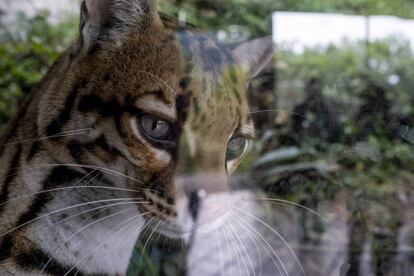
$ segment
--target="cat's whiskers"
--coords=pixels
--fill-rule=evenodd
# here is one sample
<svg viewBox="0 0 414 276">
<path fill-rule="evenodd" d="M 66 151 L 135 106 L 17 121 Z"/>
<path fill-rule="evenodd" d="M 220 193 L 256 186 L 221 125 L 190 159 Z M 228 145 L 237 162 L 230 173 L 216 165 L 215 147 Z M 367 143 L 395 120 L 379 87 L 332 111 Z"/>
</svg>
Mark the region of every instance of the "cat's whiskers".
<svg viewBox="0 0 414 276">
<path fill-rule="evenodd" d="M 68 167 L 89 169 L 98 170 L 102 172 L 111 174 L 116 176 L 120 176 L 137 183 L 140 184 L 145 184 L 145 183 L 139 180 L 124 174 L 117 171 L 106 168 L 100 166 L 92 165 L 86 165 L 78 164 L 64 163 L 58 164 L 47 164 L 37 167 L 58 167 L 63 166 Z"/>
<path fill-rule="evenodd" d="M 13 198 L 5 202 L 1 203 L 0 202 L 0 206 L 2 206 L 12 202 L 38 195 L 55 192 L 67 190 L 86 189 L 98 189 L 103 190 L 120 191 L 137 193 L 141 193 L 143 189 L 144 190 L 150 190 L 152 189 L 140 188 L 140 190 L 123 188 L 114 187 L 106 186 L 85 186 L 81 185 L 83 186 L 72 186 L 56 188 L 41 191 L 33 193 L 29 193 L 24 195 Z"/>
<path fill-rule="evenodd" d="M 140 261 L 142 264 L 143 256 L 143 255 L 150 240 L 152 236 L 156 231 L 159 226 L 165 219 L 168 215 L 164 215 L 163 217 L 157 224 L 153 229 L 151 233 L 147 239 L 142 250 L 141 257 L 140 256 Z"/>
<path fill-rule="evenodd" d="M 224 230 L 221 233 L 221 234 L 223 237 L 224 241 L 224 245 L 227 245 L 227 240 L 228 242 L 229 238 L 226 231 L 225 232 L 226 228 L 225 230 L 223 226 L 221 228 Z M 234 265 L 230 265 L 230 275 L 231 275 L 235 274 L 233 273 L 233 269 Z M 238 264 L 240 267 L 240 263 L 238 258 L 236 258 Z"/>
<path fill-rule="evenodd" d="M 68 210 L 93 204 L 100 203 L 112 202 L 134 200 L 144 200 L 141 198 L 119 198 L 117 199 L 108 199 L 93 201 L 73 205 L 53 211 L 37 217 L 19 225 L 1 234 L 0 233 L 0 238 L 12 232 L 22 228 L 32 223 L 42 219 L 51 215 L 52 215 Z M 141 202 L 141 204 L 147 204 L 150 202 L 144 201 Z"/>
<path fill-rule="evenodd" d="M 89 227 L 98 223 L 105 220 L 121 214 L 127 212 L 131 210 L 133 210 L 133 208 L 129 208 L 122 210 L 109 215 L 102 218 L 96 220 L 82 227 L 76 231 L 65 240 L 62 243 L 54 253 L 56 253 L 56 254 L 61 251 L 62 248 L 78 234 L 82 231 Z M 49 264 L 52 261 L 53 257 L 50 257 L 49 259 L 43 267 L 40 272 L 39 275 L 41 275 Z"/>
<path fill-rule="evenodd" d="M 274 204 L 278 204 L 284 206 L 288 206 L 300 208 L 305 210 L 316 216 L 334 230 L 341 239 L 347 240 L 347 239 L 340 230 L 327 219 L 316 211 L 310 208 L 300 204 L 286 200 L 275 198 L 257 198 L 254 200 L 263 201 L 268 201 Z"/>
<path fill-rule="evenodd" d="M 0 207 L 6 204 L 22 199 L 30 197 L 34 195 L 38 195 L 44 193 L 54 191 L 56 191 L 62 188 L 57 188 L 53 189 L 49 189 L 49 190 L 32 193 L 26 194 L 22 196 L 16 197 L 15 197 L 4 202 L 0 202 Z M 95 172 L 95 171 L 96 170 L 92 171 L 87 174 L 73 184 L 73 187 L 75 187 L 85 179 Z"/>
<path fill-rule="evenodd" d="M 164 80 L 158 76 L 150 72 L 141 70 L 137 70 L 136 72 L 149 75 L 150 76 L 155 78 L 165 85 L 171 92 L 175 93 L 176 91 Z"/>
<path fill-rule="evenodd" d="M 272 227 L 261 219 L 254 215 L 250 213 L 243 210 L 243 209 L 236 207 L 238 206 L 233 206 L 235 210 L 237 210 L 248 216 L 252 218 L 263 225 L 271 231 L 284 243 L 291 253 L 297 263 L 298 263 L 299 267 L 300 268 L 303 275 L 306 275 L 305 271 L 299 259 L 294 251 L 287 241 L 284 239 L 282 235 Z"/>
<path fill-rule="evenodd" d="M 88 260 L 94 253 L 106 243 L 110 241 L 119 234 L 126 229 L 132 225 L 134 225 L 135 221 L 138 223 L 140 218 L 145 215 L 152 212 L 147 212 L 149 213 L 145 213 L 134 216 L 126 219 L 122 222 L 114 227 L 112 230 L 115 230 L 117 227 L 122 226 L 119 230 L 107 237 L 106 238 L 103 242 L 96 247 L 90 251 L 91 253 L 86 255 L 80 260 L 71 267 L 64 275 L 65 276 L 69 275 L 70 272 L 77 267 L 78 269 L 75 274 L 76 275 L 78 274 L 81 268 L 81 264 Z M 136 230 L 136 227 L 132 227 L 133 230 Z M 126 224 L 127 225 L 123 226 L 122 225 L 126 223 Z"/>
<path fill-rule="evenodd" d="M 247 272 L 249 271 L 246 261 L 243 257 L 243 255 L 233 234 L 233 233 L 227 224 L 222 226 L 224 227 L 223 228 L 228 231 L 226 231 L 228 234 L 231 242 L 236 249 L 236 254 L 238 261 L 239 268 L 240 267 L 243 265 L 239 261 L 240 260 L 242 261 L 245 271 Z M 249 274 L 250 276 L 250 273 Z"/>
<path fill-rule="evenodd" d="M 38 166 L 31 166 L 30 169 L 38 169 L 48 167 L 56 167 L 65 166 L 69 167 L 82 168 L 91 169 L 95 171 L 100 171 L 104 173 L 108 173 L 112 175 L 126 178 L 141 185 L 145 185 L 146 183 L 134 178 L 116 171 L 108 169 L 103 167 L 91 165 L 73 164 L 65 164 L 61 163 L 63 164 L 46 164 Z M 14 172 L 16 173 L 9 174 L 5 176 L 5 178 L 18 175 L 20 173 L 18 172 Z M 152 189 L 146 188 L 139 188 L 153 191 L 154 192 L 159 192 L 157 191 Z M 91 173 L 89 173 L 85 176 L 87 176 Z"/>
<path fill-rule="evenodd" d="M 56 134 L 48 136 L 44 136 L 37 138 L 29 139 L 25 139 L 9 143 L 7 143 L 3 144 L 4 147 L 21 144 L 26 143 L 37 142 L 53 138 L 60 138 L 65 137 L 79 135 L 88 132 L 92 130 L 92 128 L 85 128 L 87 129 L 70 130 L 72 131 L 63 132 Z"/>
<path fill-rule="evenodd" d="M 109 204 L 102 206 L 96 207 L 80 212 L 70 216 L 55 223 L 55 225 L 60 224 L 73 218 L 93 211 L 99 210 L 100 211 L 96 212 L 87 218 L 88 219 L 95 216 L 104 211 L 112 207 L 122 206 L 123 205 L 140 204 L 140 202 L 138 201 L 129 201 L 125 202 L 121 202 L 117 203 Z"/>
<path fill-rule="evenodd" d="M 250 230 L 242 224 L 239 220 L 235 220 L 235 221 L 241 228 L 245 230 L 245 232 L 249 238 L 253 243 L 255 246 L 257 254 L 259 258 L 259 262 L 255 262 L 259 264 L 259 275 L 262 275 L 262 257 L 261 252 L 257 244 L 258 242 L 264 249 L 265 247 L 261 241 L 256 237 L 252 235 Z"/>
<path fill-rule="evenodd" d="M 240 250 L 240 255 L 242 258 L 242 253 L 240 249 L 241 248 L 242 248 L 244 252 L 247 257 L 247 259 L 250 265 L 251 271 L 252 271 L 254 276 L 256 276 L 256 274 L 254 266 L 251 258 L 249 253 L 246 249 L 246 248 L 243 244 L 242 240 L 240 238 L 237 234 L 237 233 L 231 224 L 230 222 L 228 225 L 228 227 L 231 233 L 232 233 L 236 234 L 234 236 L 236 240 L 237 238 L 236 242 L 238 241 L 239 246 L 240 244 L 239 252 Z M 247 267 L 246 266 L 246 271 L 248 271 Z M 250 275 L 250 271 L 249 274 L 247 275 Z"/>
<path fill-rule="evenodd" d="M 156 248 L 161 237 L 160 233 L 157 237 L 157 238 L 154 243 L 154 246 L 152 246 Z M 164 243 L 165 241 L 167 238 L 168 237 L 164 237 Z M 171 240 L 170 242 L 170 246 L 172 244 Z"/>
<path fill-rule="evenodd" d="M 271 258 L 276 267 L 281 275 L 283 274 L 279 264 L 282 266 L 283 270 L 286 275 L 290 275 L 289 274 L 286 267 L 278 254 L 274 249 L 269 243 L 264 236 L 255 229 L 239 215 L 233 212 L 233 215 L 240 221 L 241 225 L 243 225 L 252 231 L 257 237 L 261 239 L 261 243 L 263 247 Z M 276 257 L 276 258 L 278 262 L 277 263 L 274 257 Z"/>
<path fill-rule="evenodd" d="M 220 266 L 221 275 L 224 275 L 224 260 L 222 242 L 220 236 L 220 235 L 217 230 L 217 232 L 215 232 L 215 236 L 219 247 Z"/>
<path fill-rule="evenodd" d="M 112 204 L 108 204 L 103 206 L 96 207 L 77 213 L 63 219 L 56 221 L 58 222 L 53 223 L 53 226 L 56 226 L 77 216 L 79 216 L 86 213 L 101 209 L 102 210 L 108 209 L 112 207 L 123 205 L 139 204 L 139 202 L 137 201 L 133 201 L 129 202 L 124 202 Z M 46 228 L 50 229 L 50 225 L 43 225 L 38 228 L 40 229 Z M 14 256 L 16 257 L 22 254 L 18 251 L 14 253 Z M 96 213 L 90 216 L 93 216 L 102 211 L 99 211 Z"/>
</svg>

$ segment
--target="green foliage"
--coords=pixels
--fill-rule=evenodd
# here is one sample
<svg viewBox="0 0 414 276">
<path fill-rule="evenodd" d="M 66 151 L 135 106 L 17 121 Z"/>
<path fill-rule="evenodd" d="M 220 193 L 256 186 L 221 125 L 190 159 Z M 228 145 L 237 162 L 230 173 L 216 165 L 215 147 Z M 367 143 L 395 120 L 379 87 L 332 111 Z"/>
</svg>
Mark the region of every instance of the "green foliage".
<svg viewBox="0 0 414 276">
<path fill-rule="evenodd" d="M 402 38 L 393 37 L 382 41 L 377 41 L 371 44 L 367 52 L 363 42 L 355 43 L 345 42 L 340 47 L 332 46 L 325 49 L 307 49 L 303 54 L 298 54 L 288 51 L 279 51 L 276 58 L 277 60 L 278 76 L 280 80 L 299 83 L 315 78 L 319 79 L 322 83 L 323 87 L 322 91 L 324 96 L 334 104 L 340 105 L 337 115 L 340 122 L 344 124 L 345 133 L 349 136 L 355 135 L 359 131 L 353 118 L 366 99 L 362 95 L 369 84 L 374 84 L 387 90 L 386 98 L 391 102 L 390 111 L 390 116 L 401 118 L 414 117 L 414 109 L 412 103 L 414 99 L 413 89 L 414 85 L 414 57 L 409 42 Z M 304 83 L 296 92 L 301 95 L 304 88 Z M 369 69 L 366 63 L 369 58 Z"/>
<path fill-rule="evenodd" d="M 291 116 L 284 133 L 275 139 L 279 141 L 279 147 L 292 145 L 282 143 L 286 140 L 303 149 L 313 149 L 311 159 L 301 154 L 294 163 L 289 159 L 274 165 L 272 169 L 276 175 L 268 176 L 262 182 L 274 181 L 265 187 L 268 191 L 314 208 L 324 201 L 332 198 L 344 191 L 349 195 L 348 208 L 356 225 L 363 225 L 355 232 L 363 232 L 365 238 L 384 232 L 395 233 L 404 217 L 394 211 L 401 208 L 400 196 L 411 192 L 414 181 L 412 170 L 414 163 L 413 139 L 414 135 L 414 88 L 413 77 L 414 56 L 409 42 L 399 37 L 392 37 L 386 40 L 373 42 L 367 49 L 364 42 L 352 43 L 344 41 L 342 45 L 323 48 L 308 49 L 299 54 L 286 50 L 277 53 L 277 69 L 278 77 L 284 84 L 278 91 L 278 97 L 283 98 L 284 93 L 292 94 L 302 102 L 293 106 L 297 112 L 297 106 L 312 105 L 303 116 L 301 134 L 294 130 L 291 122 L 301 116 Z M 323 131 L 312 132 L 312 128 L 321 120 L 317 113 L 321 110 L 323 117 L 333 116 L 343 132 L 335 143 L 323 135 Z M 319 99 L 315 101 L 310 95 L 311 91 L 308 84 L 311 79 L 317 79 L 321 83 Z M 324 160 L 327 168 L 335 168 L 328 178 L 317 167 L 309 169 L 314 164 L 318 165 L 320 160 Z M 279 170 L 289 170 L 294 177 L 288 177 Z M 328 125 L 327 130 L 333 133 L 332 125 Z M 308 168 L 304 170 L 303 161 L 310 162 L 305 164 Z M 322 110 L 323 104 L 331 108 Z M 283 134 L 290 139 L 283 139 Z M 315 173 L 320 176 L 315 178 Z"/>
<path fill-rule="evenodd" d="M 372 225 L 387 225 L 393 216 L 385 211 L 383 202 L 393 202 L 386 200 L 414 182 L 414 175 L 410 172 L 414 164 L 413 138 L 414 98 L 414 57 L 409 43 L 402 38 L 394 37 L 384 41 L 378 41 L 365 48 L 365 44 L 344 42 L 340 47 L 332 46 L 326 48 L 308 49 L 300 55 L 283 48 L 276 54 L 278 81 L 299 84 L 289 87 L 290 92 L 305 98 L 306 82 L 314 77 L 322 82 L 322 94 L 329 107 L 333 107 L 335 117 L 344 133 L 334 144 L 321 135 L 306 135 L 302 138 L 288 126 L 286 130 L 274 129 L 275 125 L 267 126 L 277 133 L 285 132 L 289 143 L 277 142 L 278 146 L 292 146 L 291 141 L 295 141 L 300 153 L 280 161 L 281 152 L 275 157 L 280 158 L 271 166 L 275 173 L 273 184 L 282 179 L 280 171 L 301 170 L 304 176 L 299 183 L 284 183 L 275 191 L 295 201 L 332 198 L 340 189 L 349 189 L 357 206 L 359 201 L 372 200 L 377 203 L 366 209 L 367 216 L 383 219 L 372 222 Z M 223 30 L 229 33 L 238 33 L 233 38 L 257 36 L 270 32 L 271 11 L 341 12 L 356 14 L 386 14 L 414 18 L 414 2 L 403 0 L 336 0 L 332 1 L 314 0 L 299 1 L 295 0 L 225 0 L 221 1 L 205 0 L 159 0 L 161 10 L 173 16 L 182 16 L 185 10 L 188 21 L 205 30 L 213 32 Z M 21 14 L 15 26 L 0 26 L 0 126 L 5 123 L 16 109 L 20 100 L 29 93 L 55 60 L 77 36 L 77 18 L 71 18 L 57 24 L 49 24 L 47 13 L 41 13 L 30 19 Z M 386 124 L 374 113 L 370 115 L 369 126 L 373 126 L 368 134 L 362 133 L 363 127 L 358 115 L 370 99 L 369 87 L 374 84 L 384 90 L 386 103 L 390 103 L 388 112 L 390 124 Z M 160 275 L 160 256 L 156 249 L 143 254 L 143 267 L 140 259 L 142 248 L 142 244 L 135 251 L 129 275 Z M 257 142 L 241 167 L 240 172 L 248 171 L 259 155 L 264 143 Z M 334 166 L 338 177 L 333 181 L 328 177 L 307 176 L 309 170 L 327 172 Z M 311 109 L 306 114 L 303 125 L 313 126 L 319 116 Z M 284 93 L 282 85 L 278 86 L 277 97 Z M 174 265 L 166 265 L 165 271 L 174 271 Z M 390 127 L 395 132 L 390 134 Z"/>
<path fill-rule="evenodd" d="M 45 74 L 49 67 L 58 56 L 69 44 L 75 38 L 76 30 L 77 20 L 73 18 L 56 25 L 49 23 L 47 13 L 43 12 L 32 18 L 28 18 L 22 14 L 18 15 L 17 24 L 11 27 L 0 26 L 0 125 L 4 124 L 16 110 L 19 102 L 24 96 L 30 92 L 35 85 Z"/>
<path fill-rule="evenodd" d="M 160 0 L 160 7 L 162 11 L 172 15 L 177 16 L 182 12 L 186 13 L 188 21 L 201 28 L 214 31 L 221 30 L 225 30 L 231 33 L 235 31 L 240 32 L 245 36 L 257 36 L 269 33 L 271 22 L 271 12 L 276 11 L 317 12 L 346 13 L 349 14 L 380 15 L 385 14 L 398 16 L 406 18 L 414 18 L 414 2 L 405 0 L 397 0 L 393 1 L 383 0 L 306 0 L 302 1 L 292 0 L 263 0 L 259 1 L 245 0 L 225 0 L 221 1 L 211 0 Z"/>
</svg>

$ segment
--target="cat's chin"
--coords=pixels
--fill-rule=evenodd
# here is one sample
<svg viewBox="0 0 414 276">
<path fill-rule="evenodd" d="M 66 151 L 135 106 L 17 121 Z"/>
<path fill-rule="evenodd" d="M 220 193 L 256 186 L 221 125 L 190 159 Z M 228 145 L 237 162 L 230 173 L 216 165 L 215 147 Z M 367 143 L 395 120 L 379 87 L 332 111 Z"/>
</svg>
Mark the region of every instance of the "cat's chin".
<svg viewBox="0 0 414 276">
<path fill-rule="evenodd" d="M 227 213 L 217 218 L 204 223 L 194 223 L 194 221 L 189 221 L 184 225 L 176 221 L 168 220 L 155 222 L 150 225 L 151 230 L 167 238 L 172 239 L 179 240 L 183 240 L 188 243 L 195 235 L 209 233 L 216 231 L 219 231 L 226 222 L 230 213 Z"/>
</svg>

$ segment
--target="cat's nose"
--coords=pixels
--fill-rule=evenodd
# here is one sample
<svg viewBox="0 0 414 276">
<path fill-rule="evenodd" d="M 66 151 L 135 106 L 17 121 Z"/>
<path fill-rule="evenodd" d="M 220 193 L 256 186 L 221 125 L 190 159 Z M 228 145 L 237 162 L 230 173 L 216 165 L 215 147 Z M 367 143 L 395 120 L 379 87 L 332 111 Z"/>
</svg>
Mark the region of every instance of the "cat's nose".
<svg viewBox="0 0 414 276">
<path fill-rule="evenodd" d="M 202 207 L 203 202 L 207 195 L 206 191 L 202 189 L 199 189 L 199 190 L 191 192 L 188 197 L 189 199 L 189 204 L 188 206 L 189 212 L 194 221 L 197 222 L 198 220 L 199 214 Z"/>
<path fill-rule="evenodd" d="M 193 175 L 176 178 L 176 187 L 183 200 L 184 201 L 178 200 L 185 204 L 179 204 L 178 209 L 187 214 L 192 220 L 199 225 L 204 225 L 214 221 L 226 215 L 230 209 L 230 190 L 227 181 L 227 176 L 216 173 L 201 173 L 203 174 Z"/>
</svg>

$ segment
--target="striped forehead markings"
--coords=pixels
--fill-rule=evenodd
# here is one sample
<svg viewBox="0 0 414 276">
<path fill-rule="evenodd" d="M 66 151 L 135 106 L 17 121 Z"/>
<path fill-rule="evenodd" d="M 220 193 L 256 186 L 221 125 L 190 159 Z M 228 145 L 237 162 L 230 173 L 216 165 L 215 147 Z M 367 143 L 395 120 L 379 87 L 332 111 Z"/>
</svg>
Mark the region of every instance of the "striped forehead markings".
<svg viewBox="0 0 414 276">
<path fill-rule="evenodd" d="M 181 80 L 179 84 L 182 89 L 185 90 L 187 89 L 190 84 L 192 80 L 193 79 L 189 76 L 184 77 L 182 80 Z"/>
<path fill-rule="evenodd" d="M 221 70 L 224 65 L 229 65 L 234 64 L 234 60 L 232 56 L 229 51 L 223 47 L 221 47 L 212 39 L 208 36 L 201 33 L 194 33 L 187 31 L 181 31 L 178 35 L 181 46 L 182 51 L 184 56 L 187 61 L 193 60 L 194 55 L 199 55 L 201 59 L 202 63 L 202 69 L 208 72 L 212 72 L 217 78 L 217 75 Z"/>
<path fill-rule="evenodd" d="M 216 44 L 209 38 L 203 35 L 198 35 L 196 37 L 200 51 L 199 55 L 200 54 L 202 62 L 203 70 L 207 72 L 211 72 L 213 75 L 213 79 L 217 79 L 223 68 L 226 63 L 224 59 L 225 57 L 222 52 Z"/>
<path fill-rule="evenodd" d="M 193 96 L 190 94 L 180 94 L 182 95 L 178 95 L 176 99 L 176 108 L 177 116 L 179 123 L 183 125 L 187 119 L 188 118 L 190 103 L 190 98 Z"/>
</svg>

